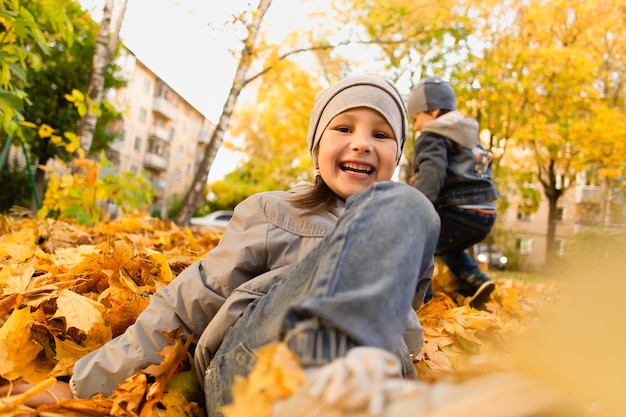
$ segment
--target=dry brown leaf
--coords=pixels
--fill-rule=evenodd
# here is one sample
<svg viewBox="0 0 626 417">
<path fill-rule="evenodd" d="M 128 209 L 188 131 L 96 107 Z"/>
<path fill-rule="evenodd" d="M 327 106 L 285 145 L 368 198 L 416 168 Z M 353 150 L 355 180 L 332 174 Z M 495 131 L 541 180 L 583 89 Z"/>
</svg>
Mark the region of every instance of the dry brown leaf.
<svg viewBox="0 0 626 417">
<path fill-rule="evenodd" d="M 95 324 L 104 324 L 104 317 L 105 307 L 99 303 L 81 295 L 77 294 L 72 291 L 63 289 L 59 293 L 56 301 L 57 309 L 52 318 L 64 318 L 68 329 L 74 327 L 87 333 Z"/>
<path fill-rule="evenodd" d="M 181 228 L 170 222 L 139 214 L 97 224 L 90 228 L 53 220 L 17 219 L 0 216 L 0 281 L 2 292 L 0 302 L 0 365 L 14 361 L 6 370 L 12 378 L 21 372 L 23 377 L 37 382 L 49 376 L 68 377 L 75 361 L 123 332 L 146 307 L 153 293 L 164 286 L 193 262 L 201 258 L 218 243 L 221 235 L 212 230 Z M 433 286 L 436 292 L 433 300 L 417 311 L 425 330 L 425 343 L 422 351 L 416 358 L 415 366 L 421 378 L 428 380 L 463 378 L 505 367 L 509 341 L 535 323 L 539 311 L 551 308 L 559 291 L 555 285 L 548 283 L 530 283 L 513 280 L 496 281 L 496 289 L 484 312 L 468 308 L 464 298 L 453 291 L 457 283 L 447 269 L 438 263 Z M 150 376 L 141 371 L 118 388 L 116 399 L 96 397 L 88 400 L 74 400 L 46 408 L 46 412 L 61 415 L 110 415 L 116 400 L 116 415 L 159 414 L 152 410 L 158 408 L 182 415 L 202 415 L 194 405 L 162 393 L 169 375 L 176 370 L 181 349 L 177 346 L 164 351 L 164 362 L 149 369 Z M 271 367 L 252 383 L 239 380 L 234 392 L 248 392 L 251 388 L 258 391 L 264 383 L 279 392 L 288 392 L 292 378 Z M 258 411 L 267 405 L 267 399 L 257 395 L 237 404 L 236 416 L 251 416 L 250 410 Z M 24 345 L 33 347 L 28 356 L 10 354 L 6 347 Z M 31 357 L 37 350 L 36 361 Z"/>
</svg>

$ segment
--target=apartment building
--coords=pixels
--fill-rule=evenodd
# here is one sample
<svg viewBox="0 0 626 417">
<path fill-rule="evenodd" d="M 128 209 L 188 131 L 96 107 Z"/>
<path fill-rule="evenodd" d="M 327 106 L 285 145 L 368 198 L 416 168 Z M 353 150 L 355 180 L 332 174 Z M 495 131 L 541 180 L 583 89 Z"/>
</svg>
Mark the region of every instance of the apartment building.
<svg viewBox="0 0 626 417">
<path fill-rule="evenodd" d="M 168 203 L 175 194 L 183 195 L 192 182 L 195 171 L 200 162 L 214 126 L 206 117 L 145 65 L 130 50 L 124 50 L 118 62 L 128 82 L 127 87 L 107 92 L 107 99 L 120 107 L 124 114 L 123 119 L 117 127 L 123 134 L 123 139 L 112 144 L 106 156 L 122 171 L 142 172 L 152 182 L 156 195 L 152 213 L 167 218 Z"/>
<path fill-rule="evenodd" d="M 555 225 L 556 245 L 557 256 L 564 256 L 571 253 L 578 243 L 576 240 L 587 234 L 604 235 L 626 233 L 626 194 L 615 185 L 593 183 L 581 172 L 572 184 L 562 184 L 565 191 L 557 202 Z M 533 188 L 542 196 L 538 209 L 530 212 L 521 200 L 510 197 L 508 209 L 498 220 L 497 244 L 509 253 L 519 269 L 530 271 L 543 271 L 546 261 L 549 204 L 540 184 L 527 184 L 528 188 Z M 512 166 L 528 162 L 525 149 L 515 149 L 507 163 Z"/>
</svg>

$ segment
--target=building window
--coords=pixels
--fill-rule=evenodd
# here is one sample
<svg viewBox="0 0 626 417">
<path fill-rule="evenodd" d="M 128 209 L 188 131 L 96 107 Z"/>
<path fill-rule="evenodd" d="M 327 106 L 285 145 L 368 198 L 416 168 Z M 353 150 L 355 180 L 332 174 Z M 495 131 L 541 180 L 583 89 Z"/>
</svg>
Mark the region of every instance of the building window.
<svg viewBox="0 0 626 417">
<path fill-rule="evenodd" d="M 157 140 L 149 140 L 148 143 L 148 152 L 161 156 L 165 157 L 166 152 L 166 148 L 162 142 Z"/>
<path fill-rule="evenodd" d="M 524 204 L 522 204 L 518 206 L 517 211 L 517 219 L 520 221 L 530 221 L 531 217 L 531 208 Z"/>
<path fill-rule="evenodd" d="M 147 116 L 147 112 L 146 109 L 142 108 L 141 108 L 139 112 L 139 118 L 140 122 L 145 123 L 146 121 Z"/>
<path fill-rule="evenodd" d="M 139 152 L 142 150 L 142 141 L 141 137 L 137 136 L 136 136 L 134 144 L 134 149 Z"/>
<path fill-rule="evenodd" d="M 150 94 L 151 88 L 151 84 L 150 80 L 146 79 L 144 81 L 143 89 L 145 94 L 148 95 Z"/>
<path fill-rule="evenodd" d="M 530 254 L 532 247 L 532 241 L 530 238 L 526 238 L 520 237 L 521 238 L 517 238 L 516 245 L 517 248 L 519 253 L 523 255 L 527 255 Z"/>
</svg>

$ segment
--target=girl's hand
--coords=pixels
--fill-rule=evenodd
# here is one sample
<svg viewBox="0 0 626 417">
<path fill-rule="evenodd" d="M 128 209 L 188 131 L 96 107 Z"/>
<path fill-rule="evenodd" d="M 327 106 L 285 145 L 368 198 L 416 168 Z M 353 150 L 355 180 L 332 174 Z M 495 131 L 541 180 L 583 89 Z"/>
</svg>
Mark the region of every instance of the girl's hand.
<svg viewBox="0 0 626 417">
<path fill-rule="evenodd" d="M 24 394 L 25 399 L 22 403 L 27 406 L 35 408 L 41 405 L 46 405 L 53 404 L 63 399 L 69 399 L 73 398 L 68 383 L 57 381 L 47 388 L 23 382 L 17 382 L 0 387 L 0 400 L 10 396 L 13 401 L 17 400 L 16 396 Z M 30 390 L 35 395 L 28 395 Z"/>
</svg>

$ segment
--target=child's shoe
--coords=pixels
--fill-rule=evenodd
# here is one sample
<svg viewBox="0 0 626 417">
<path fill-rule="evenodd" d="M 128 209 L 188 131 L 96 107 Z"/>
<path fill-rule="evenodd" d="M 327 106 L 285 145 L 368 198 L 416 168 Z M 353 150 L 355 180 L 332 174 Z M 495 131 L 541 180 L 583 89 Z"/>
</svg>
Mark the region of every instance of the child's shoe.
<svg viewBox="0 0 626 417">
<path fill-rule="evenodd" d="M 491 294 L 495 289 L 495 285 L 491 279 L 485 274 L 481 272 L 478 272 L 458 282 L 458 292 L 462 295 L 469 298 L 469 305 L 474 308 L 484 308 L 485 302 L 489 299 Z"/>
</svg>

